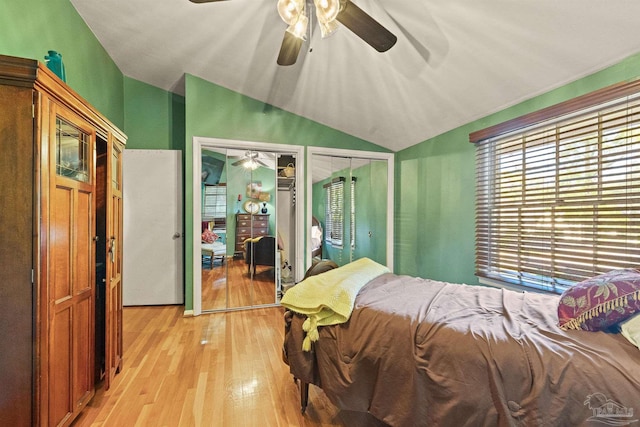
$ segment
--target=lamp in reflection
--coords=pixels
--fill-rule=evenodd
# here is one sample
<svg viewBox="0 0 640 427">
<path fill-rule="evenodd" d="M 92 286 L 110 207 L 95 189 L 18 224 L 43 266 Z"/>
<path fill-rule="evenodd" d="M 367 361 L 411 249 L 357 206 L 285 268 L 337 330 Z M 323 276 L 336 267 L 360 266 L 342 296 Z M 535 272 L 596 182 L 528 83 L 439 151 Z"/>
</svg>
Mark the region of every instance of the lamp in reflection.
<svg viewBox="0 0 640 427">
<path fill-rule="evenodd" d="M 249 170 L 253 170 L 257 169 L 259 165 L 257 161 L 253 158 L 249 158 L 243 163 L 243 167 Z"/>
</svg>

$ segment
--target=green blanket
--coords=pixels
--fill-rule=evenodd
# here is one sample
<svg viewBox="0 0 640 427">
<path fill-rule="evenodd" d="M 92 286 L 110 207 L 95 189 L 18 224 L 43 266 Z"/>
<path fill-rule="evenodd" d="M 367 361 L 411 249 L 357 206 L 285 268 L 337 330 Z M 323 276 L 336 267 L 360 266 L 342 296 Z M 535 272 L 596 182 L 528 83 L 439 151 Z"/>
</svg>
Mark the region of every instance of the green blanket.
<svg viewBox="0 0 640 427">
<path fill-rule="evenodd" d="M 318 275 L 309 277 L 287 291 L 281 301 L 282 305 L 295 312 L 308 316 L 303 325 L 303 329 L 307 333 L 303 343 L 303 350 L 307 351 L 311 350 L 311 342 L 318 341 L 318 327 L 337 324 L 346 322 L 349 318 L 353 309 L 356 297 L 361 288 L 371 280 L 390 271 L 387 267 L 379 264 L 368 258 L 362 258 L 343 266 Z"/>
</svg>

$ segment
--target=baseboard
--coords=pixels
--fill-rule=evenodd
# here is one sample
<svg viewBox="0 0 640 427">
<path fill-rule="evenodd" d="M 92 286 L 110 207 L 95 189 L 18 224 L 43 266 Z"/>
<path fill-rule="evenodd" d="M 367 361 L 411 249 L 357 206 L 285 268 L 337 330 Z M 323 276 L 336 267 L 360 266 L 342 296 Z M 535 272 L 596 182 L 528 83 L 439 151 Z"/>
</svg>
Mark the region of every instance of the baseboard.
<svg viewBox="0 0 640 427">
<path fill-rule="evenodd" d="M 194 313 L 193 310 L 185 310 L 183 314 L 183 317 L 194 317 Z"/>
</svg>

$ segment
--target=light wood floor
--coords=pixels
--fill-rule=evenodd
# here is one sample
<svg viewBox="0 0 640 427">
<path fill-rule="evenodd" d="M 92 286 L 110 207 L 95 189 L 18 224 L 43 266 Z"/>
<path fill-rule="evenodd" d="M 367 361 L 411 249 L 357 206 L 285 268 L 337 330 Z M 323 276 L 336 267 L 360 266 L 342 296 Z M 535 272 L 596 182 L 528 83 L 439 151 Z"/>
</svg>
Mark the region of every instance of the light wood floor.
<svg viewBox="0 0 640 427">
<path fill-rule="evenodd" d="M 337 410 L 317 387 L 310 386 L 310 403 L 304 416 L 300 413 L 298 388 L 281 358 L 281 349 L 283 337 L 283 309 L 279 307 L 203 315 L 198 317 L 183 317 L 184 306 L 156 306 L 152 307 L 128 307 L 124 309 L 124 366 L 109 390 L 98 389 L 94 398 L 72 426 L 76 427 L 87 426 L 123 427 L 130 426 L 220 426 L 225 427 L 264 426 L 384 426 L 370 415 Z"/>
<path fill-rule="evenodd" d="M 250 274 L 243 258 L 237 259 L 228 256 L 224 261 L 218 258 L 214 259 L 213 266 L 207 262 L 202 265 L 202 310 L 223 310 L 229 308 L 274 304 L 276 301 L 275 268 L 267 266 L 256 266 L 256 274 Z"/>
</svg>

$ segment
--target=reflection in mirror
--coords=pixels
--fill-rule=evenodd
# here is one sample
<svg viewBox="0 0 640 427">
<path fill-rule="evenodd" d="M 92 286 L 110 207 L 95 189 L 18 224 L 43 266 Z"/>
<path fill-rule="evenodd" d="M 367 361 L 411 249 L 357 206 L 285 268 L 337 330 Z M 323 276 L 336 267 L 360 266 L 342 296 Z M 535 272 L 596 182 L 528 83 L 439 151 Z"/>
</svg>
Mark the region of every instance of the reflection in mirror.
<svg viewBox="0 0 640 427">
<path fill-rule="evenodd" d="M 276 171 L 275 154 L 248 150 L 238 150 L 208 147 L 202 150 L 202 297 L 202 311 L 212 311 L 272 304 L 276 302 L 275 270 L 276 260 L 276 217 L 275 213 Z"/>
<path fill-rule="evenodd" d="M 233 254 L 230 266 L 234 279 L 228 282 L 229 294 L 228 307 L 233 308 L 274 304 L 276 300 L 276 216 L 275 212 L 276 186 L 276 157 L 274 153 L 250 150 L 229 150 L 228 151 L 227 170 L 227 185 L 229 206 L 228 213 L 228 237 L 233 239 Z"/>
<path fill-rule="evenodd" d="M 297 269 L 296 255 L 298 254 L 296 242 L 296 227 L 297 223 L 296 208 L 296 156 L 289 154 L 278 154 L 277 166 L 278 170 L 277 179 L 277 196 L 276 200 L 277 226 L 277 244 L 278 250 L 277 255 L 280 259 L 277 263 L 280 267 L 279 273 L 276 278 L 277 296 L 277 303 L 288 289 L 295 285 Z"/>
<path fill-rule="evenodd" d="M 221 310 L 227 308 L 227 271 L 228 261 L 227 238 L 227 209 L 226 162 L 226 149 L 206 148 L 201 151 L 202 171 L 201 198 L 202 196 L 202 216 L 201 256 L 202 260 L 202 310 L 206 311 L 213 310 Z"/>
<path fill-rule="evenodd" d="M 240 141 L 194 138 L 194 186 L 194 224 L 202 223 L 202 229 L 195 227 L 193 247 L 194 314 L 277 305 L 285 289 L 284 284 L 288 286 L 302 279 L 304 258 L 298 255 L 296 248 L 304 248 L 303 216 L 305 207 L 296 203 L 296 180 L 300 171 L 304 171 L 303 147 Z M 302 186 L 302 198 L 306 200 Z"/>
<path fill-rule="evenodd" d="M 311 162 L 312 174 L 312 216 L 317 220 L 322 231 L 322 258 L 330 259 L 340 266 L 362 257 L 368 257 L 382 264 L 387 264 L 387 187 L 388 169 L 386 160 L 325 155 L 313 153 Z M 313 224 L 312 226 L 312 246 L 313 244 Z"/>
<path fill-rule="evenodd" d="M 352 237 L 352 259 L 358 259 L 365 256 L 381 264 L 386 264 L 387 258 L 387 236 L 386 231 L 387 217 L 388 169 L 386 160 L 364 159 L 352 159 L 352 175 L 351 196 L 352 216 L 350 221 L 353 232 Z"/>
</svg>

